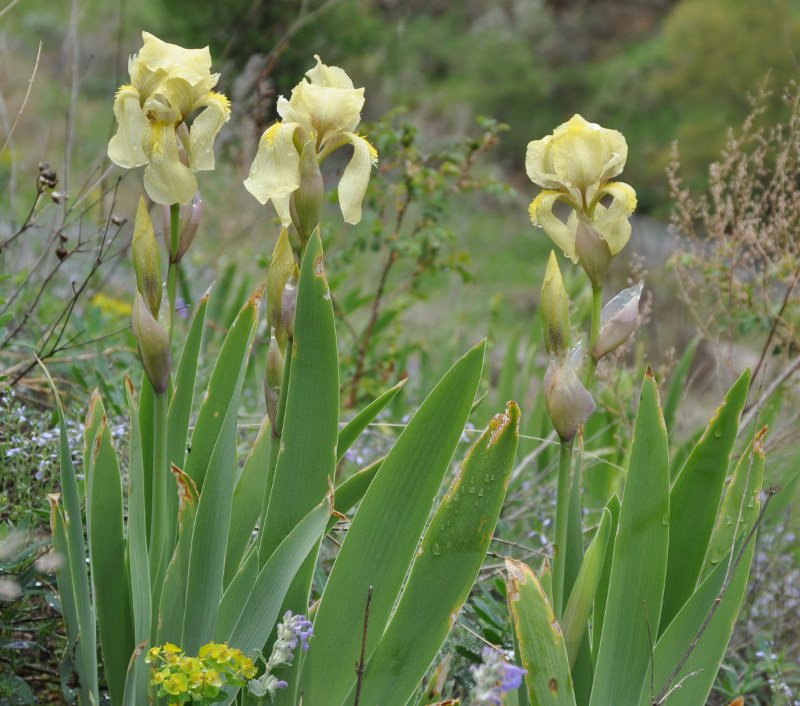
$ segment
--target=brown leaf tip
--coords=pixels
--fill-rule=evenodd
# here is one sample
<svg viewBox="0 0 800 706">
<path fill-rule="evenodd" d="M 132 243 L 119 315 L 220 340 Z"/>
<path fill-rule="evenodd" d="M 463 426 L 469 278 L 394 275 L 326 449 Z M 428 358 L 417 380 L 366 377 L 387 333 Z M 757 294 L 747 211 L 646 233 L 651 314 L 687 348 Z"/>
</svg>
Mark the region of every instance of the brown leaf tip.
<svg viewBox="0 0 800 706">
<path fill-rule="evenodd" d="M 754 439 L 754 449 L 756 453 L 763 457 L 765 454 L 764 439 L 766 435 L 769 427 L 765 425 L 762 429 L 757 432 Z"/>
</svg>

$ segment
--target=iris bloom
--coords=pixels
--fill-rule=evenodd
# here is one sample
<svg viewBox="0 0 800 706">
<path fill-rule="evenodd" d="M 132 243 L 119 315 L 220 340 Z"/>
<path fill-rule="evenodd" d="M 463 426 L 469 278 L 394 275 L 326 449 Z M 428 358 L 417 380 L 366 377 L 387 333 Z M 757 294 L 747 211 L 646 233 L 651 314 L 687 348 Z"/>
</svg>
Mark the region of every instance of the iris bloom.
<svg viewBox="0 0 800 706">
<path fill-rule="evenodd" d="M 364 88 L 356 89 L 347 74 L 340 68 L 323 64 L 317 55 L 317 64 L 293 90 L 289 101 L 282 96 L 277 101 L 277 110 L 282 120 L 271 126 L 262 136 L 256 156 L 244 185 L 262 204 L 272 201 L 284 227 L 291 223 L 290 204 L 291 195 L 301 186 L 301 156 L 309 149 L 316 164 L 320 164 L 328 155 L 345 144 L 352 144 L 355 151 L 340 180 L 338 190 L 340 206 L 345 222 L 355 224 L 361 220 L 361 204 L 368 184 L 371 168 L 377 164 L 377 152 L 367 140 L 355 132 L 364 102 Z"/>
<path fill-rule="evenodd" d="M 530 205 L 530 214 L 534 225 L 540 225 L 573 262 L 577 263 L 579 259 L 575 243 L 579 222 L 590 223 L 607 246 L 612 257 L 622 249 L 630 237 L 631 227 L 628 218 L 636 206 L 635 191 L 626 183 L 609 181 L 622 172 L 627 156 L 627 144 L 622 133 L 588 122 L 577 114 L 547 137 L 529 143 L 526 158 L 526 168 L 529 178 L 544 189 Z M 553 209 L 559 200 L 573 209 L 566 222 L 555 216 Z"/>
<path fill-rule="evenodd" d="M 113 110 L 118 122 L 118 132 L 108 143 L 108 157 L 124 169 L 147 165 L 144 174 L 144 188 L 153 201 L 163 204 L 189 203 L 197 192 L 196 171 L 214 169 L 213 143 L 222 126 L 230 118 L 230 103 L 224 95 L 212 91 L 219 78 L 219 74 L 210 74 L 211 60 L 209 49 L 185 49 L 162 41 L 147 32 L 143 32 L 144 45 L 139 53 L 129 59 L 130 84 L 121 86 L 117 92 Z M 190 128 L 185 127 L 187 118 L 198 110 Z"/>
</svg>

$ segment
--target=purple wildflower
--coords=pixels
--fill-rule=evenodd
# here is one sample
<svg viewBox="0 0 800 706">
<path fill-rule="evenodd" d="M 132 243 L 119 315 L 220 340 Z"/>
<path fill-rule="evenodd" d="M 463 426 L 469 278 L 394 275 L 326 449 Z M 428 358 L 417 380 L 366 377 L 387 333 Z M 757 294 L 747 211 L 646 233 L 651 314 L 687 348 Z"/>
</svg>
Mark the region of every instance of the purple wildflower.
<svg viewBox="0 0 800 706">
<path fill-rule="evenodd" d="M 475 683 L 474 702 L 476 706 L 502 706 L 502 694 L 520 687 L 527 670 L 507 662 L 502 651 L 488 645 L 482 652 L 482 663 L 471 667 Z"/>
</svg>

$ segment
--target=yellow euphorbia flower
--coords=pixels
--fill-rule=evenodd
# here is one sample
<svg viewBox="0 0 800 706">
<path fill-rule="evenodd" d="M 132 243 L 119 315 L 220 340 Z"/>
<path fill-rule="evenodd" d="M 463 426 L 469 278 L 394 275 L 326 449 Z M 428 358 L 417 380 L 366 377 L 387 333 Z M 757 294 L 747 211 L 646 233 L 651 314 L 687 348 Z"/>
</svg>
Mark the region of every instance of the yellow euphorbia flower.
<svg viewBox="0 0 800 706">
<path fill-rule="evenodd" d="M 576 233 L 579 223 L 591 224 L 601 239 L 605 241 L 612 257 L 622 249 L 630 237 L 631 228 L 628 218 L 636 206 L 635 190 L 626 183 L 608 181 L 622 172 L 627 156 L 627 144 L 622 134 L 587 121 L 578 114 L 557 128 L 552 135 L 529 143 L 526 158 L 526 168 L 529 178 L 544 189 L 530 205 L 530 214 L 534 225 L 540 225 L 573 262 L 578 262 L 579 256 L 575 248 Z M 574 210 L 565 223 L 553 213 L 554 205 L 561 200 Z M 607 206 L 599 202 L 604 199 L 611 201 Z"/>
<path fill-rule="evenodd" d="M 336 149 L 348 143 L 353 145 L 354 153 L 340 180 L 338 190 L 340 206 L 345 222 L 354 224 L 361 220 L 361 205 L 369 179 L 371 168 L 377 164 L 378 154 L 367 140 L 355 132 L 364 102 L 364 88 L 356 89 L 347 74 L 340 68 L 323 64 L 316 55 L 317 65 L 306 73 L 308 79 L 304 79 L 294 88 L 289 101 L 282 96 L 278 99 L 277 110 L 282 119 L 270 127 L 261 138 L 257 154 L 244 185 L 263 205 L 271 199 L 284 226 L 291 224 L 290 197 L 301 185 L 301 156 L 305 150 L 312 150 L 318 164 Z"/>
<path fill-rule="evenodd" d="M 143 32 L 144 45 L 140 52 L 129 59 L 130 84 L 121 86 L 117 92 L 113 110 L 118 122 L 118 132 L 108 143 L 108 156 L 113 162 L 127 169 L 145 165 L 144 188 L 153 201 L 163 204 L 189 203 L 197 192 L 196 171 L 214 169 L 213 143 L 222 126 L 230 118 L 230 103 L 224 95 L 212 91 L 219 78 L 219 74 L 210 74 L 211 60 L 209 49 L 186 49 L 162 41 L 147 32 Z M 186 129 L 186 119 L 198 109 L 190 129 Z"/>
</svg>

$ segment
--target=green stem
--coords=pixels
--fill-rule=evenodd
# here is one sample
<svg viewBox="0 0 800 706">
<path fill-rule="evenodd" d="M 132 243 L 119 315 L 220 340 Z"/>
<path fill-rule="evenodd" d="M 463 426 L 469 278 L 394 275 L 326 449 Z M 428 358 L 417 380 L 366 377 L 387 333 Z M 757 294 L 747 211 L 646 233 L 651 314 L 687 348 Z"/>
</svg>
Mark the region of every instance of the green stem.
<svg viewBox="0 0 800 706">
<path fill-rule="evenodd" d="M 600 322 L 602 306 L 602 302 L 603 284 L 592 286 L 592 311 L 590 340 L 588 352 L 588 361 L 584 379 L 584 386 L 588 388 L 594 376 L 598 361 L 591 353 L 597 340 L 600 330 Z"/>
<path fill-rule="evenodd" d="M 564 589 L 564 584 L 568 539 L 570 496 L 570 477 L 573 440 L 567 441 L 562 440 L 560 444 L 555 531 L 556 535 L 556 541 L 554 546 L 553 569 L 553 601 L 556 618 L 561 619 L 563 607 Z"/>
<path fill-rule="evenodd" d="M 167 518 L 167 493 L 169 469 L 167 424 L 168 420 L 168 395 L 156 393 L 154 397 L 152 490 L 151 506 L 152 507 L 149 553 L 150 573 L 154 608 L 158 607 L 160 600 L 160 591 L 169 551 L 166 546 Z"/>
<path fill-rule="evenodd" d="M 168 328 L 171 344 L 173 335 L 173 323 L 176 307 L 178 275 L 179 269 L 179 264 L 177 257 L 180 245 L 180 204 L 176 203 L 170 205 L 170 236 L 169 259 L 167 285 L 167 289 L 169 304 L 169 311 Z"/>
</svg>

